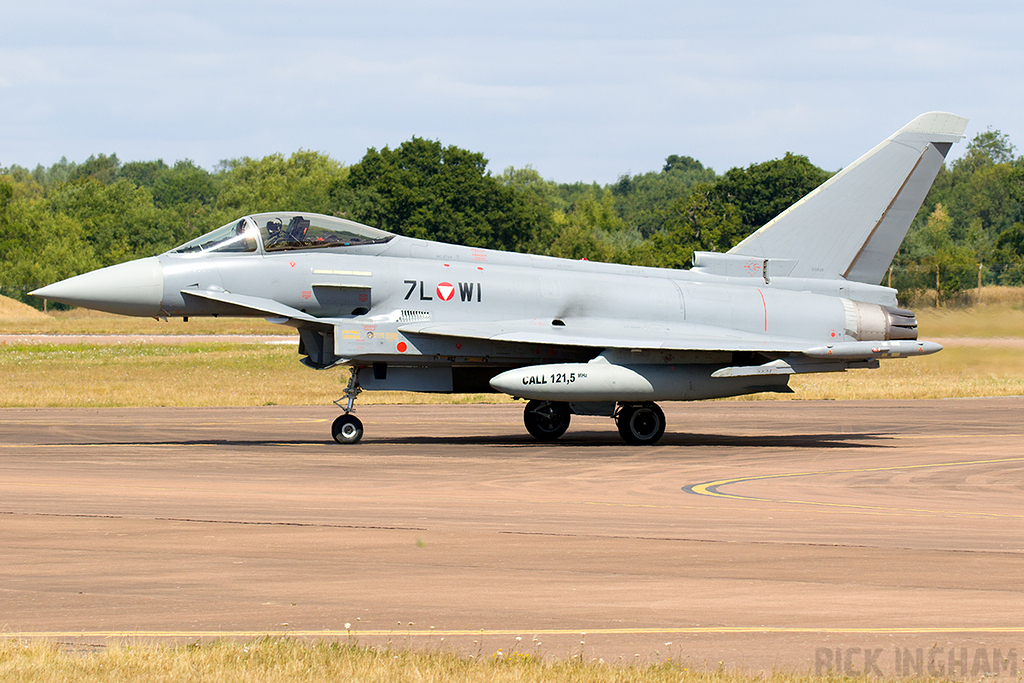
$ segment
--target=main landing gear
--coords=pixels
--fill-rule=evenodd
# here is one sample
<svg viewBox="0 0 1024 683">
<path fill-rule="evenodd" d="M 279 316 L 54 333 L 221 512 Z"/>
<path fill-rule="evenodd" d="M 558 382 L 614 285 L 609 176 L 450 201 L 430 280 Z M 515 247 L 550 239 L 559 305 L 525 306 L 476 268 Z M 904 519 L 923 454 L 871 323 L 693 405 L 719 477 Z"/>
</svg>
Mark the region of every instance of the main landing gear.
<svg viewBox="0 0 1024 683">
<path fill-rule="evenodd" d="M 334 402 L 345 412 L 333 422 L 331 432 L 335 441 L 340 444 L 354 444 L 360 441 L 363 435 L 363 425 L 357 417 L 351 414 L 354 406 L 355 399 L 362 390 L 358 382 L 357 369 L 353 368 L 349 382 L 344 391 L 343 397 Z M 346 400 L 346 406 L 341 405 L 342 400 Z"/>
<path fill-rule="evenodd" d="M 634 445 L 652 445 L 659 441 L 665 432 L 665 417 L 663 411 L 653 401 L 640 404 L 618 404 L 614 417 L 620 435 L 627 444 Z"/>
<path fill-rule="evenodd" d="M 650 402 L 642 403 L 617 403 L 612 416 L 615 420 L 620 435 L 628 445 L 652 445 L 658 442 L 664 434 L 666 425 L 664 413 L 657 404 Z M 556 440 L 563 435 L 568 428 L 573 410 L 569 403 L 534 400 L 527 402 L 524 412 L 524 423 L 528 432 L 540 441 L 548 442 Z"/>
<path fill-rule="evenodd" d="M 524 421 L 527 431 L 539 441 L 554 441 L 563 435 L 568 428 L 571 416 L 571 409 L 566 403 L 531 400 L 527 404 L 524 411 Z"/>
</svg>

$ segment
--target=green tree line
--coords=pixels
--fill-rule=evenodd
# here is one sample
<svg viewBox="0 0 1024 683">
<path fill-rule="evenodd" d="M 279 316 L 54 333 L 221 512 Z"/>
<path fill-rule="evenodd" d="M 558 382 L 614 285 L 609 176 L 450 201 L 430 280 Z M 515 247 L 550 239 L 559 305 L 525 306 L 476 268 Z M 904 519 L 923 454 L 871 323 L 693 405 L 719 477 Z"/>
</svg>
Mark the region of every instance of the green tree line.
<svg viewBox="0 0 1024 683">
<path fill-rule="evenodd" d="M 315 150 L 223 161 L 211 172 L 186 159 L 168 166 L 163 160 L 122 162 L 116 155 L 98 154 L 79 164 L 63 159 L 48 168 L 0 167 L 0 293 L 38 305 L 26 292 L 37 287 L 96 268 L 163 252 L 248 212 L 300 210 L 340 216 L 404 235 L 474 246 L 594 260 L 676 268 L 688 267 L 694 250 L 725 251 L 832 175 L 795 154 L 718 174 L 690 156 L 669 155 L 660 170 L 637 175 L 625 174 L 609 185 L 550 182 L 530 166 L 491 174 L 484 154 L 416 137 L 394 148 L 370 149 L 358 163 L 346 166 Z M 1006 136 L 991 128 L 972 139 L 963 157 L 943 168 L 912 226 L 887 281 L 904 291 L 938 287 L 943 296 L 979 282 L 1024 285 L 1024 162 Z"/>
</svg>

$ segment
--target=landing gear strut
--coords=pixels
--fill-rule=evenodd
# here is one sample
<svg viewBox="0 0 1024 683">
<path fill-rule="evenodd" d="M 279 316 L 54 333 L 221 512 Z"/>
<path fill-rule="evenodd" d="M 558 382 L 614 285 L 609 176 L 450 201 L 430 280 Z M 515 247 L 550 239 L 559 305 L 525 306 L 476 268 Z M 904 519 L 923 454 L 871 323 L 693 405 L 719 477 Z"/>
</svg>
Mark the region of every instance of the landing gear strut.
<svg viewBox="0 0 1024 683">
<path fill-rule="evenodd" d="M 614 417 L 621 437 L 630 445 L 653 445 L 663 436 L 666 426 L 664 412 L 653 401 L 639 404 L 619 404 Z"/>
<path fill-rule="evenodd" d="M 331 432 L 335 441 L 340 444 L 355 444 L 361 440 L 363 433 L 363 426 L 360 420 L 351 413 L 356 398 L 362 390 L 358 382 L 358 368 L 353 368 L 351 374 L 349 382 L 344 391 L 343 397 L 333 402 L 343 409 L 344 413 L 333 422 Z M 340 405 L 343 400 L 347 401 L 345 406 Z"/>
</svg>

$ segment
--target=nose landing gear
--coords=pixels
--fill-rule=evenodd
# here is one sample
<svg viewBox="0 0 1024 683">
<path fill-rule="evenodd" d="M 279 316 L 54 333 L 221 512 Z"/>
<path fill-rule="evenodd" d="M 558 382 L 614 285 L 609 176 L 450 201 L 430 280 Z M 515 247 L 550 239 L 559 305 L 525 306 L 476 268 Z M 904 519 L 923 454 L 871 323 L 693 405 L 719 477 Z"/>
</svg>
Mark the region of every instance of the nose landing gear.
<svg viewBox="0 0 1024 683">
<path fill-rule="evenodd" d="M 337 443 L 345 445 L 358 443 L 363 435 L 363 426 L 360 420 L 350 412 L 354 409 L 354 403 L 356 398 L 362 390 L 358 382 L 358 368 L 353 368 L 351 374 L 349 382 L 344 391 L 343 397 L 333 402 L 345 412 L 333 422 L 331 430 L 332 436 Z M 345 407 L 341 405 L 342 401 L 346 401 Z"/>
</svg>

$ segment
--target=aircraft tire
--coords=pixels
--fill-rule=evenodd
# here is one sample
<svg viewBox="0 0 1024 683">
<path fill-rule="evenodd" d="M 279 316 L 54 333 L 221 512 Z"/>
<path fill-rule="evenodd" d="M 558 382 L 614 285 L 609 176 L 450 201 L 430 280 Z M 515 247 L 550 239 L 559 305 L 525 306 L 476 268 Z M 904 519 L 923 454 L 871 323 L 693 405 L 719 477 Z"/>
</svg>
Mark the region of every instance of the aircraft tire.
<svg viewBox="0 0 1024 683">
<path fill-rule="evenodd" d="M 333 438 L 337 443 L 345 445 L 354 444 L 359 442 L 363 434 L 363 426 L 360 420 L 353 415 L 349 414 L 343 414 L 334 421 L 331 429 Z"/>
<path fill-rule="evenodd" d="M 527 404 L 524 410 L 524 423 L 528 432 L 539 441 L 553 441 L 562 436 L 569 427 L 571 414 L 566 403 L 531 400 Z"/>
<path fill-rule="evenodd" d="M 616 422 L 620 435 L 627 444 L 634 445 L 653 445 L 659 441 L 665 432 L 666 425 L 664 413 L 656 403 L 644 403 L 640 404 L 621 406 L 615 416 Z"/>
</svg>

